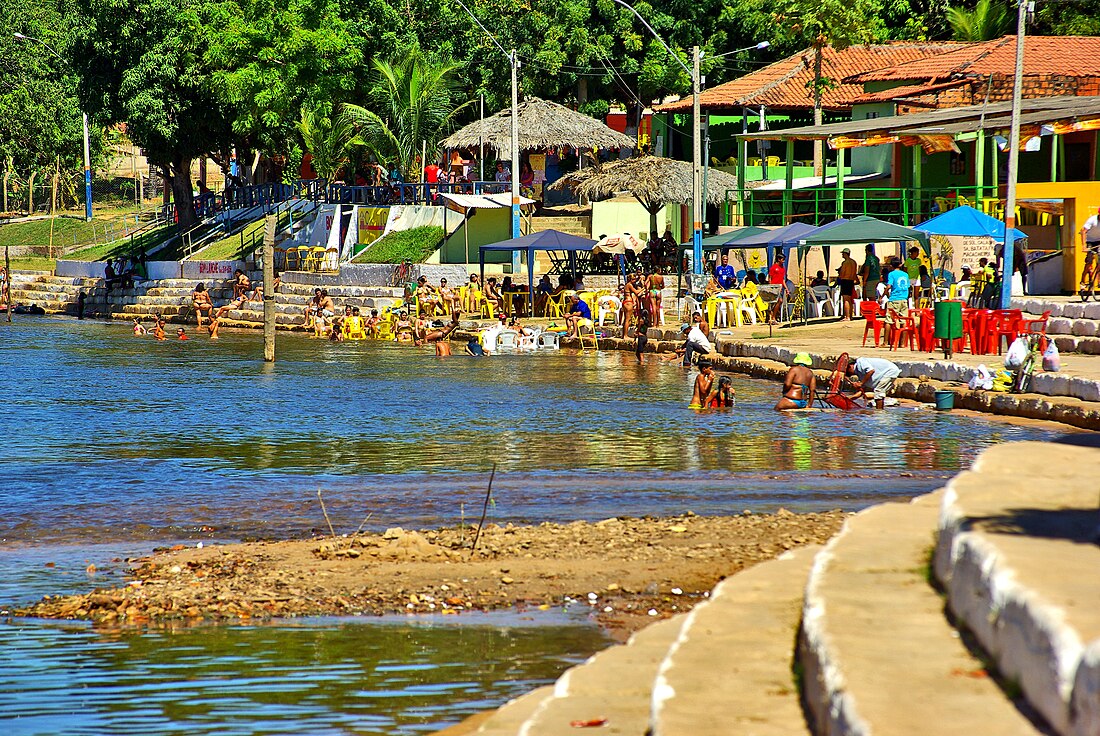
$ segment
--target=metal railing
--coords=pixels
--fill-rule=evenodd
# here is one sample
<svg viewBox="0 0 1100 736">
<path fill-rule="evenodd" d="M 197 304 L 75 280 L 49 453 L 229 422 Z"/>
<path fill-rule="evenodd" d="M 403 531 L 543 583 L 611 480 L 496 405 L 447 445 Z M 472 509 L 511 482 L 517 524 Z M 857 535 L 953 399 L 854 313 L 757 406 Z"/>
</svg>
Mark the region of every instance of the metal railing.
<svg viewBox="0 0 1100 736">
<path fill-rule="evenodd" d="M 741 214 L 735 189 L 726 194 L 731 201 L 726 213 L 726 224 L 733 224 L 742 213 L 744 225 L 782 225 L 797 221 L 813 225 L 821 225 L 841 217 L 849 218 L 862 215 L 868 215 L 906 226 L 913 226 L 960 204 L 968 204 L 993 216 L 1000 217 L 1002 205 L 995 186 L 959 186 L 955 187 L 888 187 L 846 188 L 826 187 L 796 190 L 747 190 Z"/>
</svg>

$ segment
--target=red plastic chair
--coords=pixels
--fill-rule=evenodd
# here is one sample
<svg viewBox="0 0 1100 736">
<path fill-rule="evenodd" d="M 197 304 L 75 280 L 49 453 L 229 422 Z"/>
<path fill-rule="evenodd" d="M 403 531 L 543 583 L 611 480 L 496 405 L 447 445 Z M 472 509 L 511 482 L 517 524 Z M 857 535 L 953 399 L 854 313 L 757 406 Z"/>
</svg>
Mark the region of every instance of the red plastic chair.
<svg viewBox="0 0 1100 736">
<path fill-rule="evenodd" d="M 923 352 L 934 352 L 936 348 L 934 316 L 931 309 L 923 308 L 916 311 L 920 318 L 917 328 L 917 341 L 918 349 Z"/>
<path fill-rule="evenodd" d="M 1022 314 L 1018 322 L 1018 331 L 1023 334 L 1032 335 L 1041 335 L 1046 336 L 1046 330 L 1051 311 L 1047 309 L 1040 319 L 1023 319 Z"/>
<path fill-rule="evenodd" d="M 990 353 L 994 346 L 999 355 L 1002 351 L 1002 337 L 1006 339 L 1005 346 L 1010 346 L 1019 334 L 1019 324 L 1022 319 L 1022 310 L 1009 309 L 1011 310 L 995 310 L 988 329 L 991 345 Z"/>
<path fill-rule="evenodd" d="M 970 324 L 968 332 L 972 354 L 981 355 L 989 353 L 989 322 L 993 314 L 993 310 L 976 309 L 970 311 Z"/>
<path fill-rule="evenodd" d="M 892 351 L 896 350 L 903 340 L 907 338 L 910 350 L 915 350 L 915 337 L 917 333 L 917 329 L 912 316 L 909 315 L 904 318 L 902 327 L 894 326 L 890 349 Z"/>
<path fill-rule="evenodd" d="M 861 301 L 859 306 L 860 312 L 860 316 L 864 318 L 866 322 L 862 346 L 865 346 L 869 331 L 873 330 L 874 338 L 874 346 L 878 347 L 884 322 L 878 318 L 880 313 L 878 304 L 874 301 Z"/>
</svg>

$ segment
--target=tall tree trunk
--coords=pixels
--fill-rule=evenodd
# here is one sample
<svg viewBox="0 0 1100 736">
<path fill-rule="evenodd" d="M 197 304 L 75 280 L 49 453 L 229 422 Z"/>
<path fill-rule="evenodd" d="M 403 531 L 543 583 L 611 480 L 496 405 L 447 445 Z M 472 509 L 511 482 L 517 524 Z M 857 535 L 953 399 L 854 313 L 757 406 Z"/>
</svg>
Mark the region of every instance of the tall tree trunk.
<svg viewBox="0 0 1100 736">
<path fill-rule="evenodd" d="M 588 80 L 584 77 L 580 77 L 577 82 L 577 97 L 578 107 L 583 106 L 588 101 Z"/>
<path fill-rule="evenodd" d="M 649 212 L 650 223 L 649 231 L 650 229 L 650 239 L 655 240 L 659 237 L 658 228 L 658 222 L 657 217 L 659 210 L 659 208 L 655 210 L 651 209 Z"/>
<path fill-rule="evenodd" d="M 28 215 L 34 215 L 34 182 L 38 172 L 32 172 L 29 178 L 28 183 L 27 198 L 28 196 Z"/>
<path fill-rule="evenodd" d="M 192 161 L 190 157 L 179 156 L 173 161 L 170 174 L 167 178 L 171 188 L 174 203 L 178 226 L 181 232 L 189 230 L 199 223 L 194 207 L 193 189 L 190 177 Z"/>
<path fill-rule="evenodd" d="M 626 115 L 626 127 L 625 134 L 634 140 L 637 141 L 642 118 L 644 111 L 642 106 L 636 101 L 625 103 Z"/>
<path fill-rule="evenodd" d="M 813 87 L 814 97 L 814 123 L 815 127 L 821 126 L 823 122 L 822 105 L 822 80 L 823 48 L 827 42 L 824 36 L 819 36 L 814 43 L 814 83 Z M 824 171 L 823 150 L 823 142 L 818 140 L 814 142 L 814 176 L 821 177 Z"/>
</svg>

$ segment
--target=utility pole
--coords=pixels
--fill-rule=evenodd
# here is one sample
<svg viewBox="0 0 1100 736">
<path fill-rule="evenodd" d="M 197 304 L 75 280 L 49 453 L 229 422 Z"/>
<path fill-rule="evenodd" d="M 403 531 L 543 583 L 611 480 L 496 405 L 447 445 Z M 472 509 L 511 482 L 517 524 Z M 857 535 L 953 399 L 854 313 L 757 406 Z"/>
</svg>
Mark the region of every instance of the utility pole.
<svg viewBox="0 0 1100 736">
<path fill-rule="evenodd" d="M 1010 309 L 1014 256 L 1014 244 L 1013 231 L 1016 225 L 1015 214 L 1019 159 L 1021 106 L 1026 22 L 1029 0 L 1018 0 L 1018 16 L 1017 23 L 1015 69 L 1011 114 L 1010 141 L 1007 195 L 1005 210 L 1005 234 L 1002 258 L 1002 279 L 1000 305 L 1002 309 Z"/>
<path fill-rule="evenodd" d="M 479 181 L 484 181 L 484 139 L 482 134 L 479 134 Z M 480 121 L 483 127 L 484 115 L 484 95 L 483 93 L 479 95 L 480 111 Z M 483 128 L 479 128 L 479 132 L 483 132 Z"/>
<path fill-rule="evenodd" d="M 276 307 L 274 285 L 274 251 L 275 237 L 278 226 L 278 214 L 274 214 L 266 216 L 263 246 L 263 273 L 264 339 L 264 361 L 270 363 L 275 362 L 275 341 Z"/>
<path fill-rule="evenodd" d="M 518 76 L 519 62 L 517 52 L 514 48 L 510 53 L 511 79 L 511 157 L 512 161 L 511 182 L 511 194 L 512 238 L 517 238 L 521 236 L 520 203 L 520 159 L 518 109 Z M 513 267 L 517 267 L 518 251 L 514 255 Z"/>
<path fill-rule="evenodd" d="M 692 88 L 693 132 L 692 139 L 693 161 L 693 233 L 692 237 L 693 249 L 693 274 L 703 274 L 702 226 L 704 215 L 701 158 L 701 121 L 700 98 L 701 75 L 700 68 L 700 48 L 696 45 L 693 50 Z"/>
<path fill-rule="evenodd" d="M 10 265 L 9 246 L 5 244 L 4 249 L 5 271 L 5 280 L 4 284 L 6 291 L 6 302 L 7 322 L 11 323 L 12 309 L 12 298 L 11 294 L 12 288 L 12 274 Z"/>
</svg>

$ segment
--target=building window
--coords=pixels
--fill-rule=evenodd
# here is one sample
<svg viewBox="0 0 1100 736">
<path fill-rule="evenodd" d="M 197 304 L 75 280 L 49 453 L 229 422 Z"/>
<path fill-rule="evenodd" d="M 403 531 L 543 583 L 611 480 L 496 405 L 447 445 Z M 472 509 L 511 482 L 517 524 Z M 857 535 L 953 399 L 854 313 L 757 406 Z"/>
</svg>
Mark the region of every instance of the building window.
<svg viewBox="0 0 1100 736">
<path fill-rule="evenodd" d="M 952 152 L 951 155 L 949 167 L 949 171 L 951 175 L 963 175 L 967 174 L 966 156 L 965 152 Z"/>
<path fill-rule="evenodd" d="M 865 113 L 865 119 L 876 119 L 879 117 L 879 113 L 876 111 L 869 111 Z"/>
</svg>

